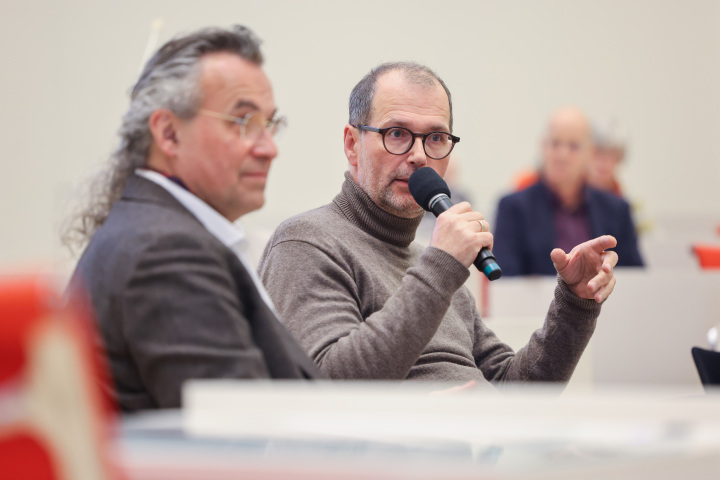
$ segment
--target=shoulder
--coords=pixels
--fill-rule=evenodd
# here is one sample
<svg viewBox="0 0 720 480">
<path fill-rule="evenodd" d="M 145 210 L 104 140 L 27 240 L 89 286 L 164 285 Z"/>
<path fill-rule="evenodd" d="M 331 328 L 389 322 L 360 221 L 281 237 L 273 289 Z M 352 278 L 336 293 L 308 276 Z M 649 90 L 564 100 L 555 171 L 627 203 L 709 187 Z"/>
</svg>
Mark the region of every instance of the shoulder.
<svg viewBox="0 0 720 480">
<path fill-rule="evenodd" d="M 541 184 L 535 184 L 520 191 L 514 192 L 506 195 L 501 198 L 498 205 L 498 210 L 506 210 L 510 209 L 515 210 L 520 210 L 533 209 L 545 200 L 546 190 Z"/>
<path fill-rule="evenodd" d="M 623 198 L 612 193 L 599 190 L 588 186 L 588 201 L 592 204 L 600 206 L 604 209 L 616 212 L 621 211 L 629 211 L 630 209 L 629 203 Z"/>
<path fill-rule="evenodd" d="M 120 246 L 126 242 L 153 243 L 162 238 L 171 238 L 181 242 L 185 239 L 189 243 L 206 242 L 214 238 L 200 222 L 188 211 L 178 204 L 172 206 L 162 203 L 141 202 L 120 200 L 113 206 L 105 224 L 98 229 L 96 235 Z"/>
<path fill-rule="evenodd" d="M 333 202 L 322 207 L 291 217 L 280 225 L 267 242 L 258 266 L 263 281 L 267 281 L 268 270 L 273 270 L 273 265 L 283 264 L 287 268 L 302 268 L 306 266 L 314 270 L 322 269 L 329 265 L 343 265 L 343 270 L 348 270 L 356 255 L 353 244 L 349 239 L 361 232 L 341 213 Z"/>
<path fill-rule="evenodd" d="M 228 249 L 199 223 L 189 212 L 167 207 L 162 204 L 135 202 L 120 200 L 113 207 L 106 221 L 94 234 L 81 258 L 80 263 L 85 269 L 99 268 L 103 271 L 119 272 L 130 271 L 139 263 L 151 257 L 171 261 L 216 257 L 220 260 L 232 252 Z"/>
<path fill-rule="evenodd" d="M 339 232 L 344 231 L 349 224 L 333 203 L 299 214 L 288 219 L 281 223 L 275 231 L 268 242 L 268 246 L 273 246 L 283 242 L 298 241 L 315 244 L 325 244 L 329 239 L 337 237 Z"/>
</svg>

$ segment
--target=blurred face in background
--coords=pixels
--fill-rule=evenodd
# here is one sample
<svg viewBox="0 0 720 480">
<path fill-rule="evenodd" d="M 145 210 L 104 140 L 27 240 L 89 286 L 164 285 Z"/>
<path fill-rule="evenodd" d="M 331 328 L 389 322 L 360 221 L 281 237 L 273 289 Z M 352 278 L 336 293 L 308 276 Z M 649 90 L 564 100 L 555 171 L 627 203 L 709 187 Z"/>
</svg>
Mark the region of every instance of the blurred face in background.
<svg viewBox="0 0 720 480">
<path fill-rule="evenodd" d="M 588 183 L 593 187 L 604 190 L 615 190 L 617 183 L 617 173 L 616 171 L 624 156 L 624 150 L 619 147 L 597 147 L 591 159 L 588 175 Z"/>
<path fill-rule="evenodd" d="M 552 189 L 557 190 L 579 189 L 585 180 L 593 152 L 593 146 L 591 138 L 591 128 L 588 120 L 582 112 L 574 108 L 564 108 L 554 113 L 549 121 L 546 135 L 542 143 L 543 173 L 545 180 Z"/>
</svg>

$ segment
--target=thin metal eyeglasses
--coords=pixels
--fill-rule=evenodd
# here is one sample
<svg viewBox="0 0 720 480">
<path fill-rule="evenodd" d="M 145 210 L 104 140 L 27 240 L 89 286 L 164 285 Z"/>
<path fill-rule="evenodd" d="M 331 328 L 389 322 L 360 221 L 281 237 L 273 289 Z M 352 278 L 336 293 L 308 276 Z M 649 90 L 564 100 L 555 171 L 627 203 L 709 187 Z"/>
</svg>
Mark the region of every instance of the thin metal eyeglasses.
<svg viewBox="0 0 720 480">
<path fill-rule="evenodd" d="M 453 149 L 455 144 L 459 142 L 460 138 L 449 133 L 440 131 L 436 131 L 423 134 L 413 132 L 406 128 L 397 126 L 385 128 L 377 128 L 364 125 L 351 125 L 361 130 L 369 131 L 381 134 L 383 139 L 383 145 L 388 153 L 396 155 L 403 155 L 411 150 L 417 138 L 421 138 L 424 151 L 427 156 L 432 159 L 439 160 L 448 156 Z"/>
<path fill-rule="evenodd" d="M 241 138 L 254 141 L 258 139 L 264 130 L 267 130 L 271 136 L 277 139 L 287 126 L 287 121 L 286 117 L 277 115 L 270 119 L 266 119 L 260 112 L 253 112 L 241 117 L 231 115 L 203 109 L 199 109 L 198 113 L 224 120 L 230 121 L 239 125 Z"/>
</svg>

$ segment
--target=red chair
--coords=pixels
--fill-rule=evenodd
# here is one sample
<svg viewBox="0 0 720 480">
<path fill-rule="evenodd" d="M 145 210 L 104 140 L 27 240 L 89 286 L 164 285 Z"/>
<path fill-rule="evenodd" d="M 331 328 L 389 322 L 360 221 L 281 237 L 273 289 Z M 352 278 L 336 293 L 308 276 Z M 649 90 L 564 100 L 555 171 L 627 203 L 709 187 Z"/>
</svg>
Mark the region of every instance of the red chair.
<svg viewBox="0 0 720 480">
<path fill-rule="evenodd" d="M 64 298 L 44 276 L 0 276 L 0 467 L 0 478 L 40 480 L 69 479 L 121 479 L 120 471 L 113 465 L 109 453 L 113 408 L 108 398 L 103 396 L 100 385 L 107 377 L 107 371 L 96 350 L 92 325 L 84 307 L 77 298 Z"/>
<path fill-rule="evenodd" d="M 720 246 L 716 245 L 697 244 L 692 247 L 692 250 L 698 259 L 701 268 L 706 269 L 720 269 Z"/>
<path fill-rule="evenodd" d="M 513 178 L 511 182 L 513 191 L 517 192 L 525 189 L 536 184 L 540 179 L 540 175 L 538 169 L 523 169 L 516 174 Z"/>
</svg>

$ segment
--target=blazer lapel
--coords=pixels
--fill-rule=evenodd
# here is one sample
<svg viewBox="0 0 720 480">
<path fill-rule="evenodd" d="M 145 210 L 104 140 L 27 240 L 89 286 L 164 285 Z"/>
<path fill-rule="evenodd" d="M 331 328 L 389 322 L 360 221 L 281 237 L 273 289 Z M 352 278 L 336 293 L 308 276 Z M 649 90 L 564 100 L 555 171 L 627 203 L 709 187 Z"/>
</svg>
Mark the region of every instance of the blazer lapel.
<svg viewBox="0 0 720 480">
<path fill-rule="evenodd" d="M 266 362 L 273 378 L 323 378 L 321 373 L 314 363 L 302 349 L 289 332 L 263 300 L 251 277 L 235 254 L 229 249 L 218 242 L 219 246 L 226 249 L 229 267 L 238 285 L 238 293 L 246 317 L 251 326 L 255 342 L 265 356 Z M 168 192 L 160 186 L 142 177 L 131 175 L 122 195 L 123 200 L 156 203 L 186 214 L 198 223 L 198 228 L 206 230 L 199 220 Z"/>
</svg>

